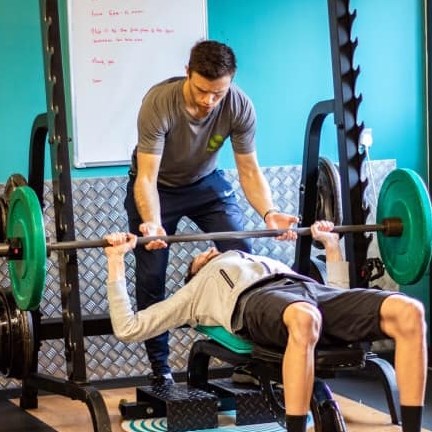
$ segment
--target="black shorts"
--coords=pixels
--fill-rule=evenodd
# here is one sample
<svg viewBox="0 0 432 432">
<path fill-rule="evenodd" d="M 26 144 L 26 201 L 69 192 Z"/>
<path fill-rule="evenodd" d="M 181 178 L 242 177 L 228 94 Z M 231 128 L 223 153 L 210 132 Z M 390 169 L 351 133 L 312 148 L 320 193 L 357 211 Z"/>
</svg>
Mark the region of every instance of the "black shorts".
<svg viewBox="0 0 432 432">
<path fill-rule="evenodd" d="M 283 322 L 283 313 L 290 304 L 301 301 L 309 303 L 317 307 L 322 316 L 322 330 L 319 345 L 334 344 L 345 344 L 362 341 L 373 341 L 388 338 L 380 329 L 380 310 L 382 303 L 388 296 L 400 293 L 373 289 L 364 289 L 360 288 L 346 289 L 329 287 L 315 283 L 305 282 L 299 282 L 291 285 L 271 287 L 269 289 L 259 290 L 248 298 L 245 306 L 243 318 L 243 327 L 238 333 L 259 345 L 285 348 L 288 336 L 287 330 Z"/>
</svg>

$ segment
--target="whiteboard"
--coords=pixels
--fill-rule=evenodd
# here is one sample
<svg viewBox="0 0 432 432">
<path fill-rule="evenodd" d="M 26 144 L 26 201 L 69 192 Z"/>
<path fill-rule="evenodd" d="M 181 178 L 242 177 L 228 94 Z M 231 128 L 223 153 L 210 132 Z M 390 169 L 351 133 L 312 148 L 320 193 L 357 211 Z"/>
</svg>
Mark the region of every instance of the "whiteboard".
<svg viewBox="0 0 432 432">
<path fill-rule="evenodd" d="M 68 0 L 68 36 L 71 91 L 74 167 L 79 168 L 94 166 L 121 165 L 128 164 L 137 141 L 137 117 L 143 96 L 151 86 L 169 77 L 184 75 L 191 47 L 198 41 L 207 38 L 207 13 L 206 0 Z"/>
</svg>

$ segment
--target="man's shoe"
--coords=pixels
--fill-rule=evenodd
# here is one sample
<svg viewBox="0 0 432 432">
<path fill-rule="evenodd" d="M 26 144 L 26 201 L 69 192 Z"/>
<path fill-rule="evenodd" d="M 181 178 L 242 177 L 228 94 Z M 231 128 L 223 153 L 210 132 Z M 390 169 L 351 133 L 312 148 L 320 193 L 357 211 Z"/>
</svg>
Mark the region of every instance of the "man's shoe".
<svg viewBox="0 0 432 432">
<path fill-rule="evenodd" d="M 242 365 L 239 365 L 234 367 L 232 376 L 231 378 L 234 383 L 243 384 L 252 384 L 256 386 L 260 385 L 258 378 L 257 378 L 253 375 L 251 370 L 250 365 L 246 364 Z"/>
<path fill-rule="evenodd" d="M 149 381 L 151 386 L 155 386 L 159 387 L 160 386 L 170 386 L 175 384 L 175 382 L 173 378 L 171 373 L 161 374 L 160 375 L 151 373 L 148 376 Z"/>
</svg>

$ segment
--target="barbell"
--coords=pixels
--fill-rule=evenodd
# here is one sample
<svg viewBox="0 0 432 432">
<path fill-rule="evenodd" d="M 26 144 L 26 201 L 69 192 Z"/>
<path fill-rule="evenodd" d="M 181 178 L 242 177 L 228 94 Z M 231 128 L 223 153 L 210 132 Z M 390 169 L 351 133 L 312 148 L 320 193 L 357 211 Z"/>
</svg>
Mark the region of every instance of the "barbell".
<svg viewBox="0 0 432 432">
<path fill-rule="evenodd" d="M 420 176 L 414 171 L 407 169 L 396 169 L 385 178 L 377 201 L 377 224 L 335 226 L 333 231 L 339 233 L 377 232 L 379 249 L 384 264 L 390 276 L 398 283 L 404 285 L 416 283 L 424 274 L 431 260 L 432 222 L 431 204 L 427 188 Z M 39 307 L 45 289 L 46 259 L 52 251 L 105 247 L 109 245 L 106 239 L 49 242 L 46 238 L 42 212 L 36 193 L 28 186 L 24 185 L 16 188 L 11 195 L 8 211 L 6 233 L 7 239 L 5 243 L 0 243 L 0 256 L 7 258 L 12 291 L 18 306 L 21 310 L 33 310 Z M 268 237 L 278 237 L 287 230 L 264 230 L 221 232 L 139 237 L 138 244 L 143 245 L 160 238 L 168 243 L 173 243 Z M 298 235 L 311 235 L 310 227 L 300 227 L 293 229 Z"/>
</svg>

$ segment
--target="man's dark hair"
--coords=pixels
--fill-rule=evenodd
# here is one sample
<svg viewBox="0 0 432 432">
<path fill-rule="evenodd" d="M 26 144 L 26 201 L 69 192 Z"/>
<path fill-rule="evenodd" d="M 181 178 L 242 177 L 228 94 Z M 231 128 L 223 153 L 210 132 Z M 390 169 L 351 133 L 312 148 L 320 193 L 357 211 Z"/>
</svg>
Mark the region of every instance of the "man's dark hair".
<svg viewBox="0 0 432 432">
<path fill-rule="evenodd" d="M 236 69 L 236 58 L 232 49 L 228 46 L 219 42 L 210 40 L 199 42 L 192 48 L 188 65 L 189 73 L 189 77 L 192 72 L 196 72 L 205 78 L 211 80 L 217 79 L 227 75 L 234 76 Z"/>
</svg>

